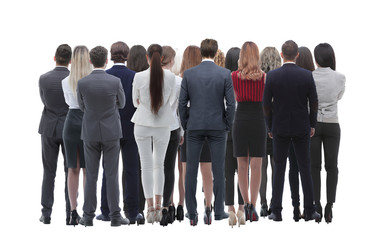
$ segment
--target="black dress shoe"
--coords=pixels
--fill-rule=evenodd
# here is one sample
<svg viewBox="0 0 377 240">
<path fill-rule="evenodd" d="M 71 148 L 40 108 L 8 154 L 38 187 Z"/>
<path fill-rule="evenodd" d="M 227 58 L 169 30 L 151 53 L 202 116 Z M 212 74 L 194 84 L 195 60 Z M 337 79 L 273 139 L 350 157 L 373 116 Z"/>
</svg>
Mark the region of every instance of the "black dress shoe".
<svg viewBox="0 0 377 240">
<path fill-rule="evenodd" d="M 320 218 L 321 220 L 321 215 L 315 211 L 313 213 L 309 214 L 305 214 L 305 221 L 316 220 L 314 221 L 319 222 Z"/>
<path fill-rule="evenodd" d="M 85 227 L 89 226 L 93 226 L 93 219 L 88 219 L 90 218 L 84 216 L 80 219 L 79 223 L 80 225 L 84 225 Z"/>
<path fill-rule="evenodd" d="M 102 214 L 101 214 L 97 216 L 96 215 L 96 219 L 102 221 L 110 221 L 110 217 L 108 215 L 106 216 Z"/>
<path fill-rule="evenodd" d="M 130 221 L 126 218 L 124 218 L 120 216 L 120 217 L 115 218 L 111 219 L 111 226 L 115 227 L 118 226 L 125 225 L 129 225 Z"/>
<path fill-rule="evenodd" d="M 206 207 L 204 217 L 204 224 L 209 225 L 211 225 L 212 221 L 212 212 L 210 207 Z"/>
<path fill-rule="evenodd" d="M 169 206 L 168 211 L 168 212 L 170 216 L 169 220 L 171 220 L 168 222 L 172 224 L 174 222 L 175 218 L 175 207 L 173 206 Z"/>
<path fill-rule="evenodd" d="M 281 214 L 276 214 L 272 212 L 268 217 L 268 219 L 275 221 L 282 221 L 282 217 Z"/>
<path fill-rule="evenodd" d="M 178 205 L 176 214 L 176 218 L 179 222 L 180 221 L 184 220 L 184 212 L 183 207 L 182 205 Z"/>
<path fill-rule="evenodd" d="M 333 216 L 332 211 L 332 204 L 327 204 L 325 208 L 325 212 L 324 217 L 326 223 L 331 223 L 332 221 Z"/>
<path fill-rule="evenodd" d="M 140 213 L 139 212 L 136 216 L 136 217 L 133 218 L 129 217 L 131 218 L 125 217 L 129 219 L 131 225 L 132 224 L 138 223 L 137 224 L 137 225 L 144 224 L 145 220 L 143 215 Z M 143 222 L 143 223 L 140 222 L 144 221 Z"/>
<path fill-rule="evenodd" d="M 221 220 L 229 218 L 229 214 L 225 212 L 221 212 L 223 213 L 217 214 L 215 212 L 215 220 Z"/>
<path fill-rule="evenodd" d="M 317 204 L 317 201 L 315 205 L 316 211 L 316 212 L 320 214 L 320 218 L 315 221 L 319 223 L 320 223 L 322 219 L 323 214 L 321 213 L 323 213 L 321 204 L 318 202 Z"/>
<path fill-rule="evenodd" d="M 51 217 L 47 217 L 42 215 L 39 220 L 41 222 L 45 224 L 50 224 L 51 220 Z"/>
</svg>

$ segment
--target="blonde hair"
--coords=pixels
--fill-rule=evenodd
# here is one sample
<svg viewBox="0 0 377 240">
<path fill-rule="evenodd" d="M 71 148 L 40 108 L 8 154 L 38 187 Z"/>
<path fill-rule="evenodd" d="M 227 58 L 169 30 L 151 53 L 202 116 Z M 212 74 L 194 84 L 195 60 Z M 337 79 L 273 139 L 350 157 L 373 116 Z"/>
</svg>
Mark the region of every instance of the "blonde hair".
<svg viewBox="0 0 377 240">
<path fill-rule="evenodd" d="M 74 95 L 76 96 L 77 84 L 80 79 L 88 75 L 89 75 L 92 70 L 92 67 L 89 60 L 90 59 L 89 55 L 89 51 L 87 47 L 85 46 L 76 46 L 74 49 L 72 58 L 71 63 L 71 70 L 69 78 L 69 84 L 71 88 Z"/>
<path fill-rule="evenodd" d="M 218 49 L 214 58 L 214 60 L 215 64 L 221 67 L 225 67 L 225 56 L 223 52 L 219 49 Z"/>
<path fill-rule="evenodd" d="M 256 44 L 252 42 L 245 42 L 242 47 L 240 53 L 239 62 L 238 64 L 239 76 L 241 79 L 254 80 L 259 80 L 263 77 L 263 72 L 260 67 L 259 50 Z"/>
</svg>

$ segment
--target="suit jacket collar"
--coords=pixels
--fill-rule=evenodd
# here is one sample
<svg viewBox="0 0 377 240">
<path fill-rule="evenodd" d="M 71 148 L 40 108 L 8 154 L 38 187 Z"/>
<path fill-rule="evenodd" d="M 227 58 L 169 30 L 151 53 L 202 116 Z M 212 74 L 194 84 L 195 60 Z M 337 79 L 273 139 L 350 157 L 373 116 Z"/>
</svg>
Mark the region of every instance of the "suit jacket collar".
<svg viewBox="0 0 377 240">
<path fill-rule="evenodd" d="M 69 71 L 68 67 L 62 66 L 56 66 L 54 69 L 54 70 L 59 71 Z"/>
</svg>

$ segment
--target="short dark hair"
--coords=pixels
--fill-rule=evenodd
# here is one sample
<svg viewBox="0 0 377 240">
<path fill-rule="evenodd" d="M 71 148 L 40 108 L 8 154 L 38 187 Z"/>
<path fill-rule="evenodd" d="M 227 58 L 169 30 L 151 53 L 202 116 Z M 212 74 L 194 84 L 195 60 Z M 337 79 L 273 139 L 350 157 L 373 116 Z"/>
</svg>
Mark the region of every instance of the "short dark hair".
<svg viewBox="0 0 377 240">
<path fill-rule="evenodd" d="M 56 49 L 55 56 L 56 62 L 59 66 L 60 65 L 68 66 L 72 56 L 72 51 L 71 47 L 67 44 L 62 44 Z"/>
<path fill-rule="evenodd" d="M 282 51 L 283 55 L 286 60 L 294 61 L 298 53 L 298 45 L 292 40 L 287 40 L 282 46 Z"/>
<path fill-rule="evenodd" d="M 218 49 L 218 44 L 216 40 L 210 39 L 206 39 L 201 42 L 201 44 L 200 49 L 202 57 L 209 58 L 214 58 Z"/>
<path fill-rule="evenodd" d="M 111 60 L 115 62 L 116 63 L 122 63 L 126 61 L 129 52 L 129 48 L 127 44 L 121 41 L 115 42 L 117 43 L 112 44 L 110 51 L 111 55 Z"/>
<path fill-rule="evenodd" d="M 336 63 L 335 54 L 333 49 L 331 45 L 327 43 L 322 43 L 318 45 L 317 45 L 314 50 L 314 54 L 315 60 L 320 67 L 329 67 L 333 70 L 335 71 L 336 69 Z"/>
<path fill-rule="evenodd" d="M 90 53 L 90 58 L 91 62 L 95 68 L 97 68 L 104 67 L 107 59 L 108 51 L 107 49 L 101 46 L 96 46 L 95 48 L 91 49 Z"/>
</svg>

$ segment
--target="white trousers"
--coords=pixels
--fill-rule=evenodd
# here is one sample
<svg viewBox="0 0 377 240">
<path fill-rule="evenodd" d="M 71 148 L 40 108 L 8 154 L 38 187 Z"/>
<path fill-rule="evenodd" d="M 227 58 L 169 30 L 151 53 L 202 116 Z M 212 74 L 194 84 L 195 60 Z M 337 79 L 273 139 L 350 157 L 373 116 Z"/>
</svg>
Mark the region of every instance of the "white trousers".
<svg viewBox="0 0 377 240">
<path fill-rule="evenodd" d="M 140 158 L 141 166 L 142 182 L 144 193 L 146 199 L 151 198 L 155 195 L 163 195 L 164 181 L 164 161 L 166 152 L 170 137 L 170 127 L 150 127 L 135 125 L 134 130 L 135 139 L 138 147 Z"/>
</svg>

